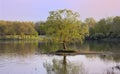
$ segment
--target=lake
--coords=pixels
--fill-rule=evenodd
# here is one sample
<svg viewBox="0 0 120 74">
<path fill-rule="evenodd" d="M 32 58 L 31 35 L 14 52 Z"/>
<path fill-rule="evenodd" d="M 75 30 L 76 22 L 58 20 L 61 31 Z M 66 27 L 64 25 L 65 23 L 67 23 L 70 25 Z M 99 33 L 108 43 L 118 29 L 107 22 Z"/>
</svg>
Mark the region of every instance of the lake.
<svg viewBox="0 0 120 74">
<path fill-rule="evenodd" d="M 0 41 L 0 74 L 120 74 L 120 43 L 118 42 L 98 42 L 93 41 L 85 42 L 82 44 L 77 43 L 75 44 L 70 44 L 68 45 L 68 49 L 72 49 L 81 51 L 82 52 L 102 52 L 102 54 L 87 54 L 69 55 L 60 55 L 48 54 L 49 52 L 54 51 L 58 49 L 62 49 L 62 46 L 57 44 L 50 43 L 46 43 L 40 42 L 36 40 L 37 41 Z"/>
</svg>

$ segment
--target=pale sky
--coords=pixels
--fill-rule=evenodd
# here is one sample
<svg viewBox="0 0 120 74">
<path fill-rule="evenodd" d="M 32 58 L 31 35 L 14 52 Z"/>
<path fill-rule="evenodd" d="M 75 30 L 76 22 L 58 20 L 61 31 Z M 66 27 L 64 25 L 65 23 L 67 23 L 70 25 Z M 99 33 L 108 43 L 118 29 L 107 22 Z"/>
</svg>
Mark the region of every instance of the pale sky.
<svg viewBox="0 0 120 74">
<path fill-rule="evenodd" d="M 88 17 L 92 17 L 98 20 L 102 18 L 108 17 L 111 16 L 120 16 L 120 0 L 0 0 L 0 20 L 4 20 L 21 21 L 42 21 L 46 20 L 48 15 L 49 15 L 49 11 L 61 9 L 69 9 L 80 13 L 80 19 L 83 20 Z"/>
</svg>

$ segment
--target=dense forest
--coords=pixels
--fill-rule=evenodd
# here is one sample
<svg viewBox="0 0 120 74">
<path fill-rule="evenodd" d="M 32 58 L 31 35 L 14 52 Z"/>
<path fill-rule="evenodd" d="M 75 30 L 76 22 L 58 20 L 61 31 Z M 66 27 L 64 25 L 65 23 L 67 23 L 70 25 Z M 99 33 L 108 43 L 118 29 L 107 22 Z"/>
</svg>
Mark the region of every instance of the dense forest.
<svg viewBox="0 0 120 74">
<path fill-rule="evenodd" d="M 86 38 L 86 39 L 93 40 L 108 39 L 120 39 L 120 16 L 115 16 L 117 17 L 110 17 L 101 19 L 98 21 L 97 21 L 93 18 L 86 18 L 86 20 L 84 22 L 80 21 L 82 25 L 83 24 L 88 25 L 89 34 Z M 46 21 L 42 21 L 34 23 L 32 22 L 23 22 L 13 21 L 15 22 L 11 21 L 5 21 L 1 20 L 0 23 L 0 38 L 5 36 L 12 35 L 24 36 L 25 35 L 31 35 L 35 36 L 40 35 L 45 35 L 46 33 L 45 26 L 46 24 L 47 26 Z"/>
<path fill-rule="evenodd" d="M 94 40 L 107 39 L 105 38 L 110 39 L 120 39 L 120 16 L 115 16 L 117 17 L 110 17 L 101 19 L 98 21 L 97 21 L 93 18 L 85 18 L 87 19 L 83 22 L 81 22 L 81 24 L 88 25 L 89 34 L 90 35 L 85 38 L 88 39 L 92 40 L 90 39 Z M 45 34 L 45 27 L 44 29 L 45 22 L 41 21 L 43 22 L 37 22 L 36 25 L 35 29 L 37 30 L 38 34 L 46 35 Z"/>
</svg>

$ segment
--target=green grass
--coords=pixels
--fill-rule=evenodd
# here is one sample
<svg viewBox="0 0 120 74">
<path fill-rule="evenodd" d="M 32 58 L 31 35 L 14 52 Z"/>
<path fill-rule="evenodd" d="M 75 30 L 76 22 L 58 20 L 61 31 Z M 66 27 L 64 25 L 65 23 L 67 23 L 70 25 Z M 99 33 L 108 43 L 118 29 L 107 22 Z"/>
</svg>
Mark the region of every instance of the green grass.
<svg viewBox="0 0 120 74">
<path fill-rule="evenodd" d="M 12 39 L 10 40 L 14 39 L 12 40 L 19 39 L 17 40 L 24 39 L 39 39 L 38 36 L 32 35 L 3 35 L 5 36 L 0 36 L 0 40 L 3 40 Z"/>
</svg>

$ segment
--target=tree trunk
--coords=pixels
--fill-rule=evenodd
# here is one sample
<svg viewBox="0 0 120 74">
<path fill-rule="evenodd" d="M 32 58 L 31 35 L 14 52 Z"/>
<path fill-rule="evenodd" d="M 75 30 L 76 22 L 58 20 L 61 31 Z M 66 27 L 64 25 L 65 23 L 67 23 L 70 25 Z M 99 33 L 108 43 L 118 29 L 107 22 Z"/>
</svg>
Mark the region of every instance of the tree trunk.
<svg viewBox="0 0 120 74">
<path fill-rule="evenodd" d="M 67 74 L 67 70 L 66 63 L 67 65 L 66 59 L 66 55 L 64 55 L 63 58 L 63 74 Z"/>
<path fill-rule="evenodd" d="M 67 46 L 66 48 L 66 44 L 67 43 L 63 42 L 63 49 L 66 50 Z"/>
<path fill-rule="evenodd" d="M 67 65 L 66 64 L 66 55 L 63 55 L 63 64 Z"/>
</svg>

